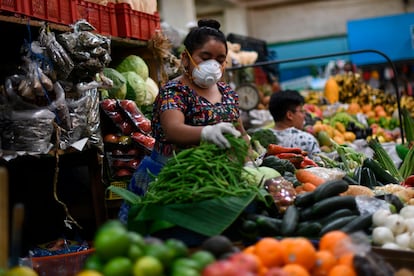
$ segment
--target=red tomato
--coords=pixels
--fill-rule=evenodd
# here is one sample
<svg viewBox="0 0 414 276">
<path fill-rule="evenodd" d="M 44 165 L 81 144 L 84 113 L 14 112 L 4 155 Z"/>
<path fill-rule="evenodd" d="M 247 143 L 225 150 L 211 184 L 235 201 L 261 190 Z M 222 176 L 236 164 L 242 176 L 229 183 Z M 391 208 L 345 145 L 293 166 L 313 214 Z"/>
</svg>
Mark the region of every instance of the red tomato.
<svg viewBox="0 0 414 276">
<path fill-rule="evenodd" d="M 154 146 L 155 140 L 154 138 L 143 134 L 139 132 L 135 132 L 133 133 L 132 134 L 132 139 L 142 145 L 146 147 L 151 149 Z"/>
<path fill-rule="evenodd" d="M 131 159 L 133 160 L 128 161 L 128 167 L 135 170 L 139 166 L 140 162 L 140 160 L 135 159 Z"/>
<path fill-rule="evenodd" d="M 102 109 L 109 112 L 112 112 L 116 110 L 116 100 L 114 99 L 106 99 L 102 101 L 101 104 Z"/>
<path fill-rule="evenodd" d="M 116 112 L 112 112 L 108 113 L 109 116 L 113 122 L 117 124 L 122 122 L 123 120 L 122 116 L 119 112 L 115 111 Z"/>
<path fill-rule="evenodd" d="M 114 134 L 109 134 L 105 135 L 103 140 L 104 140 L 105 143 L 114 143 L 114 144 L 118 143 L 118 136 Z"/>
<path fill-rule="evenodd" d="M 150 133 L 151 129 L 151 122 L 147 119 L 139 123 L 139 127 L 142 131 L 146 133 Z"/>
<path fill-rule="evenodd" d="M 140 114 L 137 106 L 135 102 L 131 100 L 122 100 L 120 103 L 121 107 L 126 111 L 132 115 Z"/>
<path fill-rule="evenodd" d="M 119 126 L 121 130 L 124 135 L 128 135 L 132 132 L 133 128 L 132 124 L 127 121 L 124 121 L 120 123 Z"/>
</svg>

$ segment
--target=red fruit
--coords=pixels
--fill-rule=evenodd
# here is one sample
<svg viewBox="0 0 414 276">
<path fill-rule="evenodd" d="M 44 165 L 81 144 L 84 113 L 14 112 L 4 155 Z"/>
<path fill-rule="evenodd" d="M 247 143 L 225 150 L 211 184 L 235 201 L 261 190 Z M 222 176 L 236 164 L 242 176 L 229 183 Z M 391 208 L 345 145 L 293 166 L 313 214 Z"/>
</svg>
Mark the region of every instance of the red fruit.
<svg viewBox="0 0 414 276">
<path fill-rule="evenodd" d="M 132 175 L 132 171 L 131 173 L 128 169 L 121 169 L 117 170 L 115 174 L 116 174 L 117 177 L 130 177 Z"/>
<path fill-rule="evenodd" d="M 116 110 L 116 100 L 114 99 L 106 99 L 102 101 L 101 104 L 102 109 L 108 112 L 112 112 Z"/>
<path fill-rule="evenodd" d="M 233 254 L 229 259 L 235 266 L 239 268 L 250 272 L 257 273 L 259 272 L 260 266 L 259 260 L 258 258 L 251 254 L 241 252 L 239 253 Z"/>
<path fill-rule="evenodd" d="M 143 134 L 139 132 L 133 132 L 131 136 L 133 140 L 146 147 L 151 149 L 154 146 L 155 140 L 154 138 Z"/>
<path fill-rule="evenodd" d="M 118 112 L 112 112 L 108 114 L 112 121 L 117 124 L 121 123 L 123 120 L 123 119 L 122 115 Z"/>
<path fill-rule="evenodd" d="M 414 187 L 414 175 L 410 175 L 412 176 L 407 177 L 402 184 L 403 186 L 408 187 Z"/>
<path fill-rule="evenodd" d="M 113 134 L 109 134 L 105 135 L 103 140 L 104 140 L 105 143 L 114 143 L 114 144 L 118 143 L 118 136 Z"/>
<path fill-rule="evenodd" d="M 119 126 L 123 134 L 128 135 L 132 132 L 133 128 L 132 124 L 126 121 L 124 121 L 120 123 Z"/>
<path fill-rule="evenodd" d="M 128 161 L 128 167 L 135 170 L 136 169 L 137 169 L 140 163 L 140 161 L 136 159 L 131 159 L 133 160 Z"/>
<path fill-rule="evenodd" d="M 202 273 L 202 276 L 240 276 L 241 274 L 240 275 L 241 272 L 239 268 L 237 267 L 231 262 L 227 260 L 223 260 L 212 263 L 205 268 L 204 269 Z"/>
</svg>

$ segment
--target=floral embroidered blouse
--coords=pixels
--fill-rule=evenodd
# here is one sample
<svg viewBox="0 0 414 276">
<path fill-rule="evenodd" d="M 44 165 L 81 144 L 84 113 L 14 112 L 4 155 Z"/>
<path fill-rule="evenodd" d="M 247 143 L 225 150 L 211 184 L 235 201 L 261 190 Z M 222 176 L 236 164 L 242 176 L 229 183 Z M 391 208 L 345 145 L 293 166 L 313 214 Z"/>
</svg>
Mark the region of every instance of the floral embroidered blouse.
<svg viewBox="0 0 414 276">
<path fill-rule="evenodd" d="M 227 122 L 236 123 L 240 117 L 239 106 L 239 101 L 237 93 L 227 84 L 223 82 L 217 82 L 219 90 L 222 94 L 222 102 L 213 104 L 208 101 L 204 97 L 200 96 L 192 89 L 178 80 L 172 80 L 162 87 L 154 103 L 152 125 L 152 134 L 156 141 L 154 149 L 164 156 L 171 156 L 174 150 L 177 151 L 185 147 L 167 142 L 164 133 L 160 123 L 160 117 L 161 113 L 167 110 L 178 110 L 182 111 L 185 117 L 185 124 L 196 126 L 212 125 L 221 122 Z"/>
</svg>

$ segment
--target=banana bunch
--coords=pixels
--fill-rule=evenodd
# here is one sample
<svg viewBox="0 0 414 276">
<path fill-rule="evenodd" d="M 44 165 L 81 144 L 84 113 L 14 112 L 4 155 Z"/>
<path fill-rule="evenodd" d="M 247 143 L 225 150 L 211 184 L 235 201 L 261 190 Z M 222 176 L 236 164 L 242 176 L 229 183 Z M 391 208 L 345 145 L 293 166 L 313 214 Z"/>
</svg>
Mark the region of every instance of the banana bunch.
<svg viewBox="0 0 414 276">
<path fill-rule="evenodd" d="M 414 97 L 405 95 L 403 95 L 400 100 L 401 109 L 402 108 L 404 108 L 411 112 L 410 113 L 411 117 L 414 117 Z"/>
<path fill-rule="evenodd" d="M 366 83 L 365 83 L 360 74 L 349 73 L 345 74 L 336 75 L 335 78 L 339 86 L 339 98 L 340 102 L 344 103 L 348 103 L 355 102 L 361 105 L 367 104 L 371 104 L 374 106 L 378 105 L 382 105 L 387 114 L 392 114 L 397 107 L 396 95 L 388 93 L 380 89 L 373 88 Z"/>
</svg>

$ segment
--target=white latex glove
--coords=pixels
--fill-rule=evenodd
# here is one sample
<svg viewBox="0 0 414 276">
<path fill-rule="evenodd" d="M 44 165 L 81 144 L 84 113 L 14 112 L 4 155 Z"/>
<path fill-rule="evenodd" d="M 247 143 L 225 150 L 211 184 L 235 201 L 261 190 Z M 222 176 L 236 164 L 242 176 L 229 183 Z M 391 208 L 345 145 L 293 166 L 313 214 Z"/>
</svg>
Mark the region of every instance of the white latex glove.
<svg viewBox="0 0 414 276">
<path fill-rule="evenodd" d="M 230 123 L 226 122 L 222 122 L 214 125 L 210 125 L 206 126 L 202 129 L 201 135 L 201 139 L 215 144 L 221 148 L 230 148 L 231 146 L 230 144 L 223 134 L 227 133 L 232 135 L 236 137 L 240 137 L 241 133 Z"/>
</svg>

